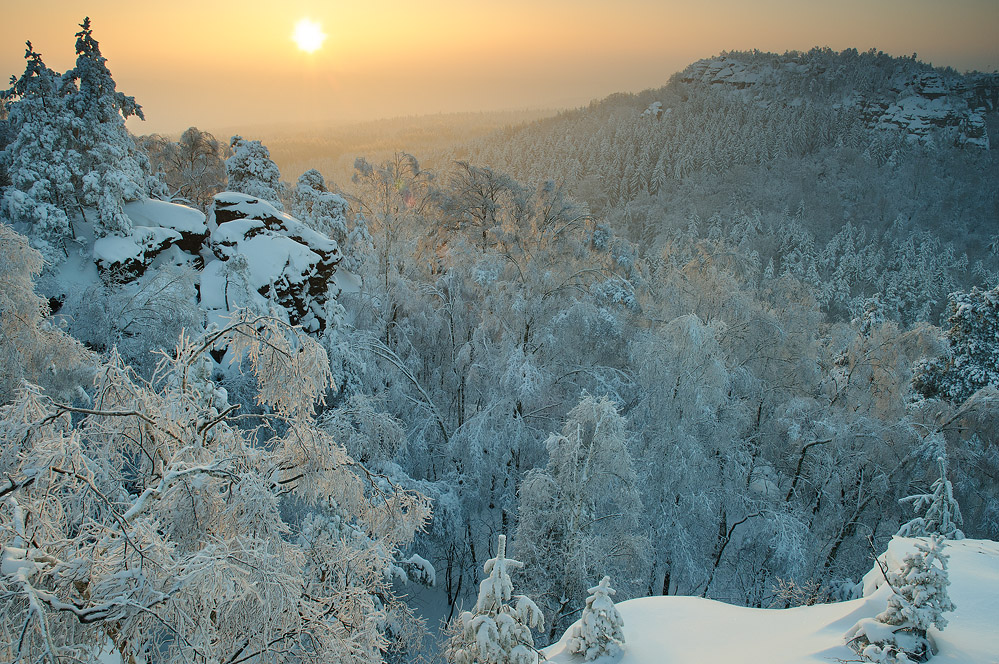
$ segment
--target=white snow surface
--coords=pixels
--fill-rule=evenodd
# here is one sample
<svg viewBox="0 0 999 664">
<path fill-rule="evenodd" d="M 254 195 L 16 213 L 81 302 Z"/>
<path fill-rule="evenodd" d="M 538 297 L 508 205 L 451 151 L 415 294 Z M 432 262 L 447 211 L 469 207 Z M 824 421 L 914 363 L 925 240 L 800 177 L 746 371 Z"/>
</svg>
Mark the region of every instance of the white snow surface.
<svg viewBox="0 0 999 664">
<path fill-rule="evenodd" d="M 829 664 L 838 660 L 857 661 L 859 657 L 845 645 L 844 634 L 861 618 L 872 618 L 885 609 L 890 591 L 876 566 L 864 579 L 864 596 L 858 600 L 787 609 L 752 609 L 695 597 L 648 597 L 626 601 L 616 605 L 624 620 L 625 650 L 620 659 L 604 657 L 594 661 L 606 664 L 702 664 L 706 663 Z M 939 649 L 930 664 L 999 664 L 999 543 L 987 540 L 948 541 L 944 552 L 949 555 L 950 595 L 957 609 L 945 615 L 950 623 L 943 632 L 932 628 L 929 633 Z M 582 664 L 582 656 L 569 653 L 567 643 L 570 627 L 563 639 L 543 650 L 552 664 Z M 900 566 L 904 555 L 915 550 L 912 539 L 895 538 L 881 558 L 891 566 Z"/>
<path fill-rule="evenodd" d="M 171 229 L 180 232 L 203 234 L 207 232 L 206 219 L 204 214 L 198 210 L 186 206 L 153 199 L 142 199 L 124 204 L 124 211 L 131 220 L 134 226 L 158 226 Z"/>
</svg>

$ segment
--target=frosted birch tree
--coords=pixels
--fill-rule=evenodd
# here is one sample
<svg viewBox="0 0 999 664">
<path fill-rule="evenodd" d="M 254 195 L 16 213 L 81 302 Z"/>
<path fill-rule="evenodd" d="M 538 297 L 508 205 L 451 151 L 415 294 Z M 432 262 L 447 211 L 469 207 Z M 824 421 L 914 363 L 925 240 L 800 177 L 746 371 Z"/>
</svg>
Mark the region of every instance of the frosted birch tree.
<svg viewBox="0 0 999 664">
<path fill-rule="evenodd" d="M 76 408 L 27 387 L 14 402 L 0 409 L 0 431 L 7 444 L 0 454 L 0 659 L 12 662 L 96 661 L 109 647 L 125 662 L 255 661 L 292 662 L 380 662 L 389 644 L 387 632 L 406 612 L 389 589 L 396 553 L 429 518 L 429 504 L 420 494 L 402 489 L 353 460 L 332 435 L 314 426 L 312 411 L 330 387 L 329 363 L 319 344 L 274 318 L 244 315 L 198 339 L 183 337 L 149 383 L 139 379 L 115 352 L 99 367 L 90 408 Z M 208 351 L 221 346 L 247 359 L 259 387 L 257 398 L 268 413 L 259 427 L 248 430 L 225 392 L 211 382 Z"/>
<path fill-rule="evenodd" d="M 551 434 L 547 442 L 549 461 L 545 469 L 530 472 L 520 487 L 520 518 L 516 542 L 528 567 L 526 586 L 550 618 L 550 637 L 554 637 L 571 622 L 570 617 L 583 608 L 586 592 L 583 579 L 593 577 L 598 569 L 612 569 L 623 578 L 635 577 L 641 565 L 644 540 L 637 532 L 641 506 L 636 487 L 637 480 L 628 448 L 625 422 L 610 399 L 585 395 L 571 412 L 560 434 Z"/>
</svg>

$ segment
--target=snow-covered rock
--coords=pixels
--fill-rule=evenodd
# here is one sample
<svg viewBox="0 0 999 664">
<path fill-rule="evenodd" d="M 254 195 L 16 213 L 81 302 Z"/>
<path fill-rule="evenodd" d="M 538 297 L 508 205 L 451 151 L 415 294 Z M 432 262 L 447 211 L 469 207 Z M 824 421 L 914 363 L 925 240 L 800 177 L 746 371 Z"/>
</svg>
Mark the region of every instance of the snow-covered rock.
<svg viewBox="0 0 999 664">
<path fill-rule="evenodd" d="M 207 266 L 201 282 L 203 300 L 210 301 L 212 305 L 224 304 L 227 309 L 232 308 L 230 283 L 234 276 L 242 280 L 243 292 L 251 301 L 239 302 L 239 306 L 276 306 L 284 310 L 292 324 L 301 324 L 306 331 L 317 332 L 325 328 L 327 319 L 327 307 L 336 295 L 334 276 L 343 256 L 336 242 L 309 228 L 293 217 L 278 210 L 271 204 L 258 198 L 233 192 L 224 192 L 216 195 L 210 221 L 208 246 L 215 257 L 224 263 L 241 256 L 238 274 L 223 273 L 221 266 Z"/>
<path fill-rule="evenodd" d="M 197 210 L 184 206 L 151 199 L 144 199 L 124 204 L 124 210 L 132 225 L 127 234 L 110 234 L 96 240 L 93 247 L 93 259 L 104 277 L 127 281 L 141 276 L 152 263 L 154 259 L 169 247 L 174 246 L 196 258 L 207 235 L 205 216 Z"/>
<path fill-rule="evenodd" d="M 768 106 L 773 103 L 794 106 L 803 104 L 802 93 L 818 95 L 812 102 L 823 103 L 820 96 L 846 92 L 844 103 L 834 102 L 838 107 L 861 113 L 871 129 L 883 131 L 903 131 L 914 141 L 927 143 L 939 137 L 962 146 L 988 149 L 990 145 L 985 115 L 995 112 L 999 106 L 999 75 L 982 73 L 964 75 L 948 70 L 936 70 L 925 64 L 904 58 L 892 61 L 894 69 L 885 72 L 877 69 L 878 55 L 854 53 L 853 58 L 867 58 L 870 71 L 846 64 L 827 54 L 810 52 L 805 54 L 728 54 L 698 61 L 688 66 L 680 75 L 679 81 L 690 86 L 703 86 L 744 98 L 747 102 Z M 874 80 L 884 75 L 886 83 L 864 84 L 854 78 L 863 70 Z"/>
<path fill-rule="evenodd" d="M 986 108 L 976 103 L 977 95 L 989 86 L 969 86 L 959 79 L 948 80 L 935 72 L 927 72 L 910 78 L 897 90 L 898 99 L 893 103 L 885 99 L 860 100 L 860 108 L 871 126 L 878 129 L 901 129 L 914 139 L 924 142 L 930 140 L 936 130 L 949 129 L 955 133 L 957 144 L 988 149 L 989 145 L 985 116 Z"/>
</svg>

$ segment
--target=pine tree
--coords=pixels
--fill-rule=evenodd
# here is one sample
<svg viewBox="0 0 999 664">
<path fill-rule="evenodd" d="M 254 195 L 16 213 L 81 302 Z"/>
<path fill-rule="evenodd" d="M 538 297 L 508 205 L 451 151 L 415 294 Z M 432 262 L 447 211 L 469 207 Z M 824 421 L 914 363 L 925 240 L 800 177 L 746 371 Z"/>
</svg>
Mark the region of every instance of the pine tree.
<svg viewBox="0 0 999 664">
<path fill-rule="evenodd" d="M 50 259 L 66 238 L 74 236 L 72 220 L 79 215 L 87 218 L 88 209 L 96 210 L 94 225 L 97 235 L 128 232 L 131 224 L 123 209 L 124 202 L 141 198 L 149 194 L 148 160 L 136 148 L 125 126 L 125 120 L 132 116 L 143 118 L 141 108 L 133 98 L 116 91 L 114 81 L 92 33 L 89 19 L 85 19 L 77 35 L 75 67 L 61 76 L 47 68 L 29 43 L 25 55 L 27 62 L 25 72 L 3 95 L 10 112 L 9 124 L 16 138 L 4 149 L 3 161 L 10 175 L 11 185 L 4 193 L 3 208 L 12 220 L 30 224 L 32 238 Z"/>
<path fill-rule="evenodd" d="M 571 630 L 568 646 L 570 652 L 583 655 L 588 662 L 604 655 L 614 657 L 620 654 L 625 640 L 623 632 L 623 619 L 617 610 L 611 597 L 616 592 L 610 585 L 610 576 L 604 576 L 598 585 L 589 589 L 590 597 L 588 597 L 580 620 Z"/>
<path fill-rule="evenodd" d="M 513 584 L 509 574 L 511 570 L 523 568 L 523 563 L 506 557 L 506 535 L 499 535 L 497 555 L 485 563 L 484 570 L 489 576 L 480 583 L 477 601 L 473 611 L 463 612 L 459 618 L 461 630 L 449 646 L 449 659 L 457 664 L 537 664 L 539 657 L 533 645 L 532 628 L 543 629 L 544 623 L 543 613 L 529 597 L 512 595 Z M 508 602 L 515 597 L 517 601 L 513 607 Z"/>
<path fill-rule="evenodd" d="M 25 54 L 26 66 L 24 72 L 1 97 L 10 112 L 7 121 L 14 138 L 0 156 L 10 179 L 10 186 L 3 191 L 2 210 L 11 221 L 28 224 L 33 241 L 47 258 L 53 259 L 65 239 L 74 235 L 70 217 L 78 206 L 74 179 L 81 157 L 72 140 L 72 119 L 66 108 L 60 90 L 60 75 L 45 65 L 40 54 L 33 50 L 31 42 L 27 42 Z"/>
<path fill-rule="evenodd" d="M 271 160 L 269 150 L 259 141 L 249 141 L 238 135 L 231 137 L 232 156 L 227 160 L 225 165 L 228 176 L 228 190 L 260 198 L 272 204 L 279 210 L 284 209 L 281 200 L 284 187 L 280 181 L 280 172 L 276 164 Z"/>
<path fill-rule="evenodd" d="M 943 333 L 950 351 L 947 357 L 924 360 L 916 366 L 913 379 L 913 388 L 927 398 L 944 398 L 956 403 L 964 402 L 980 389 L 987 387 L 999 388 L 999 286 L 989 290 L 973 289 L 969 292 L 955 292 L 950 295 L 948 301 L 948 329 Z"/>
<path fill-rule="evenodd" d="M 149 194 L 148 159 L 138 151 L 125 125 L 125 120 L 133 116 L 145 119 L 141 108 L 132 97 L 119 92 L 93 35 L 89 18 L 85 18 L 76 37 L 76 65 L 62 77 L 67 107 L 75 119 L 74 126 L 75 147 L 80 155 L 79 167 L 75 175 L 84 205 L 96 208 L 97 214 L 95 229 L 98 235 L 113 233 L 127 233 L 132 226 L 122 207 L 124 202 L 141 199 Z"/>
<path fill-rule="evenodd" d="M 940 476 L 931 487 L 931 493 L 914 495 L 903 499 L 899 502 L 911 503 L 915 512 L 926 511 L 922 516 L 917 516 L 900 527 L 897 535 L 905 537 L 923 537 L 938 534 L 946 539 L 959 540 L 965 537 L 960 527 L 963 523 L 960 508 L 953 494 L 953 485 L 947 477 L 945 456 L 938 457 Z"/>
<path fill-rule="evenodd" d="M 885 571 L 885 577 L 893 592 L 884 611 L 873 619 L 860 620 L 847 634 L 848 644 L 868 661 L 892 663 L 924 662 L 932 656 L 931 645 L 927 637 L 927 631 L 932 625 L 943 631 L 948 621 L 942 614 L 956 609 L 947 592 L 949 581 L 947 567 L 948 556 L 943 552 L 944 538 L 934 533 L 928 543 L 916 542 L 917 552 L 908 554 L 904 557 L 901 569 Z"/>
</svg>

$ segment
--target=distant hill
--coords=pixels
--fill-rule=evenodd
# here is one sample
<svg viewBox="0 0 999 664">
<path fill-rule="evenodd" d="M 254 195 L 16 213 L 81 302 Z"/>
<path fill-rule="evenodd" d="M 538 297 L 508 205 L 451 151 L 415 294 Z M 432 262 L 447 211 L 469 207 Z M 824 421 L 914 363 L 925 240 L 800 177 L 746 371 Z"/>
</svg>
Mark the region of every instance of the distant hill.
<svg viewBox="0 0 999 664">
<path fill-rule="evenodd" d="M 654 255 L 673 245 L 678 235 L 714 242 L 723 237 L 762 270 L 771 262 L 778 275 L 794 268 L 787 264 L 789 241 L 815 265 L 815 275 L 800 274 L 816 284 L 853 270 L 838 292 L 821 295 L 822 305 L 842 313 L 886 286 L 883 275 L 910 272 L 911 257 L 918 255 L 924 269 L 939 274 L 940 291 L 909 320 L 937 320 L 948 289 L 993 285 L 999 278 L 999 170 L 996 159 L 999 133 L 999 76 L 932 67 L 913 58 L 896 58 L 874 51 L 814 49 L 805 53 L 728 53 L 696 62 L 672 76 L 666 86 L 633 94 L 616 94 L 582 108 L 502 131 L 470 143 L 466 158 L 527 182 L 560 181 L 603 222 Z"/>
</svg>

